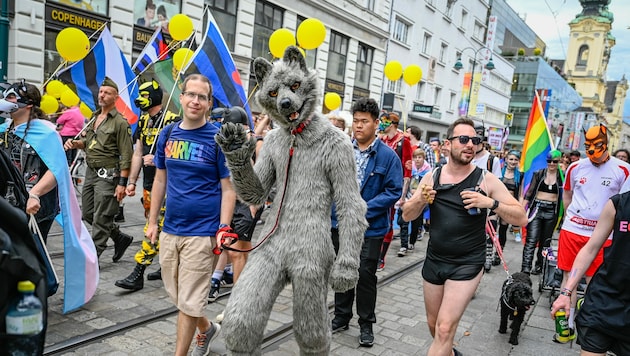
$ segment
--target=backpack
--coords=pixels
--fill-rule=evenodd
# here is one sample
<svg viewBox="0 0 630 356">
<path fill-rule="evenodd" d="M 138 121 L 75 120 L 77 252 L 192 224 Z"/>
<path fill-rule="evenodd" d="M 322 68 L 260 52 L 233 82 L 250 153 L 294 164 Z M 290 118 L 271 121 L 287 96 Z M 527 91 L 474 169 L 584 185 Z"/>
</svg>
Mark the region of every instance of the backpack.
<svg viewBox="0 0 630 356">
<path fill-rule="evenodd" d="M 9 157 L 5 152 L 0 150 L 0 196 L 4 198 L 11 205 L 25 211 L 27 201 L 29 195 L 24 182 L 22 175 L 12 162 Z"/>
<path fill-rule="evenodd" d="M 490 172 L 493 172 L 493 166 L 494 160 L 496 157 L 494 155 L 490 154 L 487 161 L 487 165 L 486 170 Z"/>
</svg>

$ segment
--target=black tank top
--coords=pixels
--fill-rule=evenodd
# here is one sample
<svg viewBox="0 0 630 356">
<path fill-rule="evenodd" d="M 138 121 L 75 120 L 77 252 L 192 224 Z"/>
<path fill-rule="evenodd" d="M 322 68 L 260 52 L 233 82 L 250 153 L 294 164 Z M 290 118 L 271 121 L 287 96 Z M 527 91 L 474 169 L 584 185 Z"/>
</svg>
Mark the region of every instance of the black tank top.
<svg viewBox="0 0 630 356">
<path fill-rule="evenodd" d="M 630 274 L 626 272 L 630 271 L 630 234 L 629 230 L 630 218 L 630 192 L 612 196 L 611 200 L 616 208 L 612 245 L 604 250 L 604 261 L 593 277 L 589 285 L 582 308 L 577 315 L 576 319 L 580 324 L 600 330 L 605 330 L 608 335 L 626 343 L 630 342 L 630 297 Z"/>
<path fill-rule="evenodd" d="M 438 168 L 434 177 L 434 188 L 437 192 L 434 202 L 430 205 L 431 225 L 431 237 L 428 242 L 427 257 L 444 262 L 458 264 L 475 264 L 482 265 L 485 260 L 485 225 L 487 214 L 487 209 L 481 209 L 481 213 L 476 215 L 470 215 L 464 207 L 460 194 L 464 189 L 478 186 L 483 172 L 480 168 L 476 167 L 468 177 L 458 184 L 451 184 L 439 185 L 439 181 L 442 168 Z"/>
</svg>

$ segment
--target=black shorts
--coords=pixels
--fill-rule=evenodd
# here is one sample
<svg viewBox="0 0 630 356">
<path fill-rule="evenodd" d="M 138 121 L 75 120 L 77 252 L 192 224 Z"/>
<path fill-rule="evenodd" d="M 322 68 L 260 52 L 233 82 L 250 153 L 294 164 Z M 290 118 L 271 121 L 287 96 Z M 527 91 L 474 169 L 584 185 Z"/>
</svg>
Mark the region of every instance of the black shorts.
<svg viewBox="0 0 630 356">
<path fill-rule="evenodd" d="M 470 280 L 474 279 L 481 271 L 484 265 L 469 264 L 465 265 L 458 264 L 454 264 L 432 260 L 427 258 L 424 263 L 422 271 L 422 275 L 423 279 L 432 284 L 437 285 L 443 285 L 448 280 L 461 281 Z"/>
<path fill-rule="evenodd" d="M 621 340 L 617 337 L 609 335 L 603 331 L 585 326 L 581 326 L 576 322 L 578 343 L 581 347 L 582 350 L 593 353 L 605 353 L 609 351 L 613 352 L 617 355 L 630 355 L 630 340 Z"/>
</svg>

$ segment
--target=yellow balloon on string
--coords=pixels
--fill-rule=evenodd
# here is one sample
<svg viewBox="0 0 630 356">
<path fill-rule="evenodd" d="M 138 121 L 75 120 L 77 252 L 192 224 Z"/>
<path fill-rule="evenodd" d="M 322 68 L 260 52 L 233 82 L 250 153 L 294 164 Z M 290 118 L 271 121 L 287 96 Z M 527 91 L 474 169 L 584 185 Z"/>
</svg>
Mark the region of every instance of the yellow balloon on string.
<svg viewBox="0 0 630 356">
<path fill-rule="evenodd" d="M 169 31 L 170 35 L 174 40 L 181 41 L 187 39 L 192 34 L 194 29 L 192 21 L 187 15 L 183 14 L 175 14 L 170 20 L 168 26 Z"/>
<path fill-rule="evenodd" d="M 75 92 L 68 88 L 68 89 L 64 91 L 61 95 L 60 100 L 62 104 L 68 107 L 72 107 L 77 105 L 80 101 L 80 99 Z"/>
<path fill-rule="evenodd" d="M 417 84 L 421 79 L 422 77 L 422 71 L 420 67 L 417 65 L 413 64 L 406 67 L 403 75 L 403 79 L 409 86 Z"/>
<path fill-rule="evenodd" d="M 269 48 L 272 55 L 276 58 L 281 58 L 284 54 L 285 51 L 288 46 L 296 46 L 296 41 L 295 37 L 291 31 L 285 28 L 281 28 L 273 32 L 269 39 Z"/>
<path fill-rule="evenodd" d="M 78 61 L 84 58 L 88 53 L 90 49 L 90 43 L 86 34 L 80 29 L 72 27 L 68 27 L 59 32 L 56 38 L 56 48 L 62 58 L 71 62 Z"/>
<path fill-rule="evenodd" d="M 43 94 L 41 98 L 40 105 L 41 110 L 46 114 L 52 114 L 57 112 L 59 105 L 59 104 L 56 98 L 51 95 L 47 94 Z"/>
<path fill-rule="evenodd" d="M 46 93 L 58 99 L 66 88 L 66 85 L 62 82 L 58 80 L 50 80 L 46 86 Z"/>
<path fill-rule="evenodd" d="M 384 70 L 385 76 L 391 81 L 398 81 L 403 73 L 403 69 L 402 65 L 399 61 L 393 60 L 394 61 L 390 61 L 385 65 Z"/>
<path fill-rule="evenodd" d="M 87 118 L 91 118 L 93 113 L 92 111 L 85 103 L 81 102 L 79 106 L 79 109 L 83 116 Z"/>
<path fill-rule="evenodd" d="M 332 92 L 330 92 L 325 94 L 324 99 L 324 103 L 327 108 L 332 111 L 340 107 L 342 101 L 340 95 L 336 93 Z"/>
<path fill-rule="evenodd" d="M 194 52 L 191 50 L 187 48 L 180 48 L 174 53 L 173 58 L 173 65 L 176 70 L 179 71 L 185 68 L 191 60 L 193 56 Z"/>
<path fill-rule="evenodd" d="M 308 50 L 317 48 L 324 42 L 326 34 L 326 29 L 324 25 L 320 20 L 314 18 L 310 18 L 303 21 L 299 26 L 296 33 L 298 42 L 301 47 Z"/>
</svg>

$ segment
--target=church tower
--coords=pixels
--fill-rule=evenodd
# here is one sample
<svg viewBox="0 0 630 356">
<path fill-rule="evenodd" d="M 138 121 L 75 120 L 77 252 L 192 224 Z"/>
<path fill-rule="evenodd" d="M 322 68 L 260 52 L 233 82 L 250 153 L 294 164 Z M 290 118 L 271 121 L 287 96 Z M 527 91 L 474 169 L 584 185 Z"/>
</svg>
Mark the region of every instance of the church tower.
<svg viewBox="0 0 630 356">
<path fill-rule="evenodd" d="M 605 100 L 607 90 L 606 73 L 612 48 L 615 44 L 615 39 L 611 33 L 612 24 L 614 19 L 612 13 L 608 9 L 611 0 L 580 0 L 583 10 L 569 23 L 570 29 L 570 36 L 567 56 L 564 71 L 567 75 L 568 82 L 575 85 L 575 89 L 583 98 L 583 111 L 591 111 L 601 116 L 606 114 L 607 110 Z"/>
</svg>

